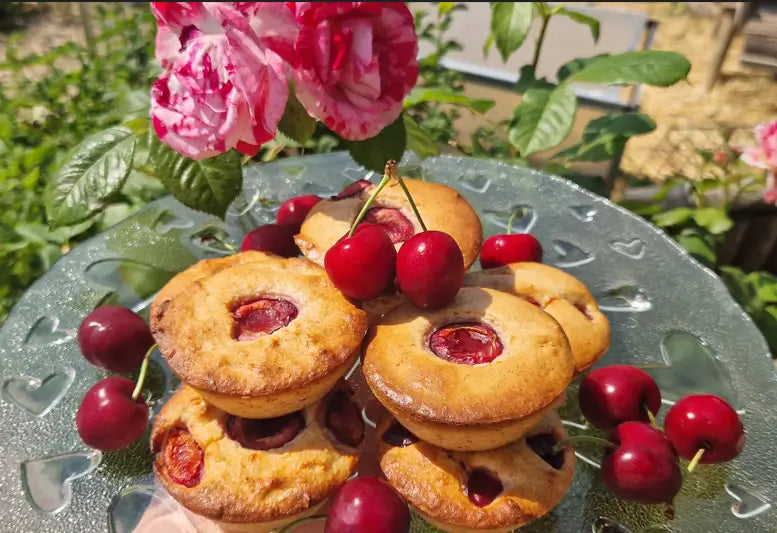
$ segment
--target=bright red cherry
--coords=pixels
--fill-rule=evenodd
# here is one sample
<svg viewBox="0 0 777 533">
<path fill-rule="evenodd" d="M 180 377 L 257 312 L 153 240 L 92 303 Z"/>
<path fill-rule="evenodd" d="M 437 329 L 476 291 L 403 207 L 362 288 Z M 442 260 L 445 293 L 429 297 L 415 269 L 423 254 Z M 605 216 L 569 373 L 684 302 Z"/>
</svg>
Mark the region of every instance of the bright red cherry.
<svg viewBox="0 0 777 533">
<path fill-rule="evenodd" d="M 669 442 L 663 434 L 651 426 L 640 422 L 625 422 L 616 428 L 610 440 L 618 446 L 614 450 L 607 448 L 601 467 L 602 481 L 614 495 L 622 499 L 644 504 L 672 503 L 682 484 L 682 476 L 676 455 Z"/>
<path fill-rule="evenodd" d="M 282 257 L 295 257 L 299 254 L 299 250 L 294 241 L 295 230 L 288 226 L 283 226 L 275 224 L 267 224 L 258 227 L 252 230 L 245 235 L 241 245 L 241 251 L 255 250 L 272 253 Z"/>
<path fill-rule="evenodd" d="M 613 365 L 593 370 L 581 382 L 578 393 L 580 408 L 586 419 L 595 427 L 605 430 L 614 429 L 617 425 L 627 421 L 649 421 L 646 409 L 655 415 L 660 410 L 661 398 L 660 391 L 654 380 L 645 372 L 632 366 L 622 365 Z"/>
<path fill-rule="evenodd" d="M 543 250 L 538 240 L 532 234 L 504 234 L 491 236 L 485 240 L 480 251 L 480 262 L 483 269 L 493 268 L 517 262 L 542 262 Z"/>
<path fill-rule="evenodd" d="M 352 237 L 345 236 L 332 246 L 325 255 L 324 264 L 330 279 L 336 287 L 348 297 L 358 300 L 368 300 L 379 296 L 393 280 L 397 254 L 393 244 L 387 234 L 377 225 L 363 223 L 358 225 Z"/>
<path fill-rule="evenodd" d="M 734 459 L 742 452 L 745 442 L 745 433 L 739 416 L 730 404 L 718 396 L 712 395 L 690 395 L 679 400 L 667 413 L 665 420 L 665 432 L 681 457 L 691 460 L 701 448 L 705 450 L 699 462 L 707 464 L 724 462 Z"/>
<path fill-rule="evenodd" d="M 303 195 L 286 200 L 279 209 L 276 215 L 276 224 L 282 226 L 287 226 L 291 228 L 294 233 L 298 233 L 304 220 L 312 209 L 322 198 L 314 195 Z"/>
<path fill-rule="evenodd" d="M 76 414 L 76 426 L 82 441 L 89 446 L 104 451 L 118 450 L 127 446 L 145 434 L 149 419 L 149 410 L 141 395 L 134 401 L 131 397 L 136 384 L 129 379 L 119 376 L 111 376 L 96 383 L 85 395 Z"/>
<path fill-rule="evenodd" d="M 447 325 L 433 332 L 429 337 L 429 346 L 432 352 L 440 358 L 456 363 L 471 365 L 487 363 L 492 361 L 502 353 L 503 347 L 498 335 L 490 326 L 477 322 L 461 322 Z"/>
<path fill-rule="evenodd" d="M 361 476 L 347 482 L 335 496 L 325 524 L 324 533 L 409 533 L 411 519 L 409 509 L 398 493 L 386 482 L 375 477 Z"/>
<path fill-rule="evenodd" d="M 452 302 L 463 282 L 464 272 L 463 256 L 455 240 L 448 234 L 438 231 L 425 231 L 412 236 L 403 244 L 398 253 L 396 264 L 397 281 L 400 289 L 412 304 L 421 309 L 435 309 L 443 307 Z"/>
<path fill-rule="evenodd" d="M 365 222 L 374 224 L 380 226 L 387 234 L 393 243 L 398 243 L 403 242 L 413 235 L 414 231 L 414 227 L 408 218 L 397 209 L 385 207 L 372 207 L 367 212 L 364 218 Z"/>
<path fill-rule="evenodd" d="M 368 180 L 362 179 L 357 181 L 350 184 L 346 187 L 338 194 L 331 198 L 335 200 L 340 200 L 346 198 L 353 197 L 357 195 L 362 191 L 373 184 Z"/>
<path fill-rule="evenodd" d="M 154 343 L 148 326 L 142 318 L 127 308 L 116 306 L 101 306 L 92 311 L 80 324 L 77 335 L 78 344 L 83 355 L 90 363 L 110 371 L 120 373 L 129 373 L 138 369 L 147 351 Z"/>
</svg>

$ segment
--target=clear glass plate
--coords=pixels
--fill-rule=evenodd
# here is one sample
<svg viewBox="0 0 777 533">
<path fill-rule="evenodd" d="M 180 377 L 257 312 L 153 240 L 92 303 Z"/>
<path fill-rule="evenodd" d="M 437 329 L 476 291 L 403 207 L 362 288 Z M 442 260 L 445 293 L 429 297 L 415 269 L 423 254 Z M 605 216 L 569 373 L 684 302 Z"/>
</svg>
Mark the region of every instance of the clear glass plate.
<svg viewBox="0 0 777 533">
<path fill-rule="evenodd" d="M 553 512 L 524 529 L 533 532 L 618 532 L 671 531 L 686 533 L 777 531 L 777 517 L 773 505 L 777 492 L 776 426 L 777 379 L 766 345 L 759 332 L 713 273 L 699 265 L 660 231 L 630 213 L 559 178 L 489 160 L 441 157 L 422 161 L 406 157 L 402 173 L 455 186 L 479 211 L 487 235 L 505 231 L 509 215 L 520 210 L 513 231 L 532 231 L 545 246 L 545 262 L 567 270 L 589 286 L 612 323 L 612 347 L 600 364 L 627 363 L 648 368 L 659 382 L 667 402 L 691 392 L 712 392 L 726 397 L 740 410 L 747 433 L 746 451 L 732 463 L 701 468 L 687 478 L 676 502 L 676 518 L 668 521 L 661 506 L 637 506 L 613 498 L 598 481 L 598 450 L 582 448 L 572 489 Z M 364 171 L 343 153 L 283 160 L 246 168 L 243 194 L 230 207 L 226 223 L 188 209 L 169 197 L 156 201 L 141 212 L 69 252 L 27 291 L 0 330 L 0 359 L 3 365 L 0 437 L 0 530 L 7 533 L 133 531 L 150 502 L 172 514 L 181 512 L 154 487 L 147 439 L 122 451 L 103 454 L 88 449 L 79 441 L 73 418 L 83 393 L 106 374 L 83 361 L 74 334 L 83 317 L 99 303 L 116 303 L 143 313 L 154 294 L 172 275 L 201 258 L 228 254 L 250 228 L 272 221 L 281 200 L 300 194 L 333 194 L 355 179 L 378 176 Z M 156 411 L 178 384 L 157 354 L 152 362 L 148 399 Z M 571 433 L 590 433 L 575 406 L 573 384 L 563 416 Z M 435 531 L 417 520 L 413 532 Z"/>
</svg>

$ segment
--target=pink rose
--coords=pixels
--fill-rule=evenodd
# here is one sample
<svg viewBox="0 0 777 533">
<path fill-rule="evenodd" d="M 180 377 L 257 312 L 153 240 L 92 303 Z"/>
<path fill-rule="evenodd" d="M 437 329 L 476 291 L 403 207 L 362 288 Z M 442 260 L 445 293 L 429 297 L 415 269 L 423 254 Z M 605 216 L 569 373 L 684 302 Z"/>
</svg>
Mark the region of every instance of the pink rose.
<svg viewBox="0 0 777 533">
<path fill-rule="evenodd" d="M 359 2 L 333 2 L 319 3 L 297 2 L 292 5 L 300 28 L 295 47 L 296 54 L 294 74 L 296 96 L 310 114 L 324 122 L 335 133 L 348 140 L 363 140 L 377 135 L 382 129 L 396 120 L 402 111 L 402 101 L 414 85 L 418 77 L 417 50 L 417 38 L 411 13 L 403 3 Z"/>
<path fill-rule="evenodd" d="M 151 87 L 151 112 L 154 129 L 160 139 L 176 151 L 193 159 L 207 158 L 234 148 L 247 155 L 256 155 L 260 145 L 274 137 L 288 97 L 287 64 L 291 59 L 297 28 L 292 12 L 282 4 L 258 3 L 246 10 L 228 3 L 153 3 L 152 8 L 158 24 L 156 56 L 166 71 Z M 273 28 L 265 34 L 257 32 L 264 28 Z"/>
<path fill-rule="evenodd" d="M 766 185 L 766 189 L 764 193 L 764 200 L 769 203 L 777 203 L 777 180 L 774 175 L 777 174 L 777 121 L 757 125 L 754 130 L 755 136 L 760 146 L 749 147 L 744 149 L 740 157 L 742 161 L 752 166 L 766 169 L 767 173 Z"/>
</svg>

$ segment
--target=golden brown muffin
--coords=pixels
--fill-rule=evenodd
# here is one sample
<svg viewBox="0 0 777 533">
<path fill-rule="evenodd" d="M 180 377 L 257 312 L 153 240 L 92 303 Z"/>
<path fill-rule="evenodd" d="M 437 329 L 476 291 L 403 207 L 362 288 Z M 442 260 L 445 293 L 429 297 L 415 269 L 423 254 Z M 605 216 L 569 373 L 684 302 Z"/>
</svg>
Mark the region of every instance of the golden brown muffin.
<svg viewBox="0 0 777 533">
<path fill-rule="evenodd" d="M 278 416 L 301 409 L 320 399 L 356 360 L 367 326 L 365 312 L 357 308 L 334 287 L 323 269 L 317 266 L 303 269 L 269 267 L 262 262 L 250 262 L 233 266 L 191 283 L 185 291 L 161 304 L 151 320 L 152 333 L 172 370 L 187 384 L 197 389 L 210 402 L 232 414 L 254 418 Z M 305 261 L 300 259 L 277 259 L 292 264 Z"/>
<path fill-rule="evenodd" d="M 464 281 L 464 286 L 484 287 L 507 292 L 527 299 L 555 318 L 562 327 L 569 341 L 575 363 L 575 369 L 578 374 L 589 368 L 606 353 L 610 344 L 610 328 L 607 318 L 600 311 L 597 303 L 586 286 L 571 275 L 559 269 L 539 263 L 527 262 L 520 262 L 500 267 L 466 274 Z"/>
<path fill-rule="evenodd" d="M 156 455 L 154 470 L 159 482 L 175 500 L 194 513 L 220 522 L 255 526 L 249 531 L 271 531 L 314 511 L 355 472 L 364 430 L 359 408 L 353 400 L 351 391 L 342 383 L 320 402 L 292 414 L 268 420 L 252 420 L 235 417 L 207 403 L 194 389 L 184 386 L 173 395 L 154 419 L 151 435 L 152 450 Z"/>
<path fill-rule="evenodd" d="M 462 251 L 466 270 L 477 259 L 482 239 L 482 227 L 477 214 L 466 200 L 454 189 L 446 185 L 407 178 L 403 178 L 428 229 L 442 231 L 451 235 Z M 317 203 L 311 211 L 302 226 L 299 234 L 295 236 L 295 241 L 302 252 L 308 259 L 322 265 L 327 250 L 347 232 L 364 204 L 376 188 L 374 184 L 358 192 L 356 196 L 337 199 L 326 199 Z M 401 187 L 397 184 L 389 184 L 380 193 L 371 207 L 365 221 L 379 224 L 386 229 L 398 249 L 407 238 L 422 230 Z"/>
<path fill-rule="evenodd" d="M 490 289 L 462 288 L 451 305 L 435 311 L 420 311 L 407 302 L 390 311 L 369 332 L 364 355 L 363 370 L 366 381 L 375 396 L 400 422 L 423 440 L 447 449 L 467 451 L 492 449 L 517 439 L 531 429 L 564 394 L 573 374 L 574 366 L 568 342 L 559 324 L 549 315 L 516 296 Z"/>
<path fill-rule="evenodd" d="M 378 425 L 378 442 L 380 466 L 387 479 L 420 515 L 437 527 L 453 533 L 505 533 L 525 525 L 549 512 L 564 497 L 570 486 L 574 475 L 575 457 L 571 445 L 554 454 L 553 445 L 566 437 L 566 433 L 556 413 L 551 411 L 524 437 L 495 450 L 472 452 L 452 452 L 418 440 L 389 415 Z"/>
</svg>

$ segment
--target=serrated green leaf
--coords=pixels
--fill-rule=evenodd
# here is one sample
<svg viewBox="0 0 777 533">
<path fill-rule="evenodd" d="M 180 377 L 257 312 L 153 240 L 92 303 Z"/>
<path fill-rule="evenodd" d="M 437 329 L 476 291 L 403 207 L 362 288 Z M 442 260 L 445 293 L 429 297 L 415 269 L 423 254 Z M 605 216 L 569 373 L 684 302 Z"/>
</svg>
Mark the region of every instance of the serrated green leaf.
<svg viewBox="0 0 777 533">
<path fill-rule="evenodd" d="M 504 62 L 508 60 L 509 56 L 519 48 L 523 43 L 531 26 L 533 18 L 533 7 L 531 3 L 509 2 L 497 2 L 492 4 L 490 29 L 493 35 L 495 44 Z"/>
<path fill-rule="evenodd" d="M 439 102 L 455 104 L 465 106 L 479 113 L 484 113 L 491 109 L 496 103 L 492 100 L 470 98 L 458 92 L 442 87 L 415 87 L 405 99 L 403 105 L 405 109 L 409 108 L 424 102 Z"/>
<path fill-rule="evenodd" d="M 522 103 L 515 109 L 514 120 L 508 134 L 509 141 L 519 149 L 522 157 L 526 157 L 530 154 L 552 148 L 562 142 L 573 126 L 577 103 L 576 97 L 568 85 L 562 84 L 554 89 L 544 88 L 537 88 L 531 89 L 526 92 Z"/>
<path fill-rule="evenodd" d="M 312 136 L 316 127 L 316 120 L 308 115 L 308 113 L 296 97 L 293 90 L 290 90 L 288 99 L 284 113 L 278 124 L 278 130 L 301 145 L 304 145 Z"/>
<path fill-rule="evenodd" d="M 733 227 L 733 222 L 722 208 L 700 208 L 694 211 L 693 220 L 700 226 L 704 228 L 712 234 L 721 234 L 726 232 Z"/>
<path fill-rule="evenodd" d="M 46 208 L 50 223 L 54 226 L 70 225 L 85 220 L 103 208 L 109 200 L 119 193 L 131 170 L 137 138 L 130 129 L 123 127 L 111 127 L 88 137 L 77 146 L 56 177 L 48 184 L 45 195 Z"/>
<path fill-rule="evenodd" d="M 693 217 L 694 211 L 692 208 L 680 207 L 663 212 L 656 215 L 652 218 L 652 222 L 659 227 L 669 227 L 681 224 L 687 222 Z"/>
<path fill-rule="evenodd" d="M 346 141 L 345 143 L 352 158 L 367 169 L 382 173 L 387 161 L 391 159 L 399 161 L 403 156 L 407 143 L 407 137 L 403 118 L 401 115 L 397 120 L 382 130 L 379 134 L 372 138 L 361 141 Z"/>
<path fill-rule="evenodd" d="M 179 154 L 157 139 L 152 145 L 151 158 L 152 167 L 156 169 L 156 175 L 172 195 L 187 207 L 223 218 L 229 205 L 242 188 L 242 178 L 241 155 L 234 150 L 206 159 L 195 161 Z"/>
<path fill-rule="evenodd" d="M 404 127 L 405 127 L 407 139 L 407 148 L 423 158 L 439 154 L 439 149 L 433 139 L 428 135 L 423 130 L 409 114 L 403 112 Z"/>
<path fill-rule="evenodd" d="M 689 61 L 681 55 L 674 52 L 652 50 L 648 51 L 636 51 L 596 58 L 590 61 L 581 69 L 569 76 L 568 81 L 601 84 L 645 84 L 659 86 L 668 86 L 686 78 L 691 66 Z"/>
<path fill-rule="evenodd" d="M 574 21 L 588 26 L 591 32 L 594 42 L 598 42 L 600 31 L 600 25 L 599 20 L 579 12 L 562 7 L 554 10 L 554 14 L 557 14 L 566 16 Z"/>
</svg>

